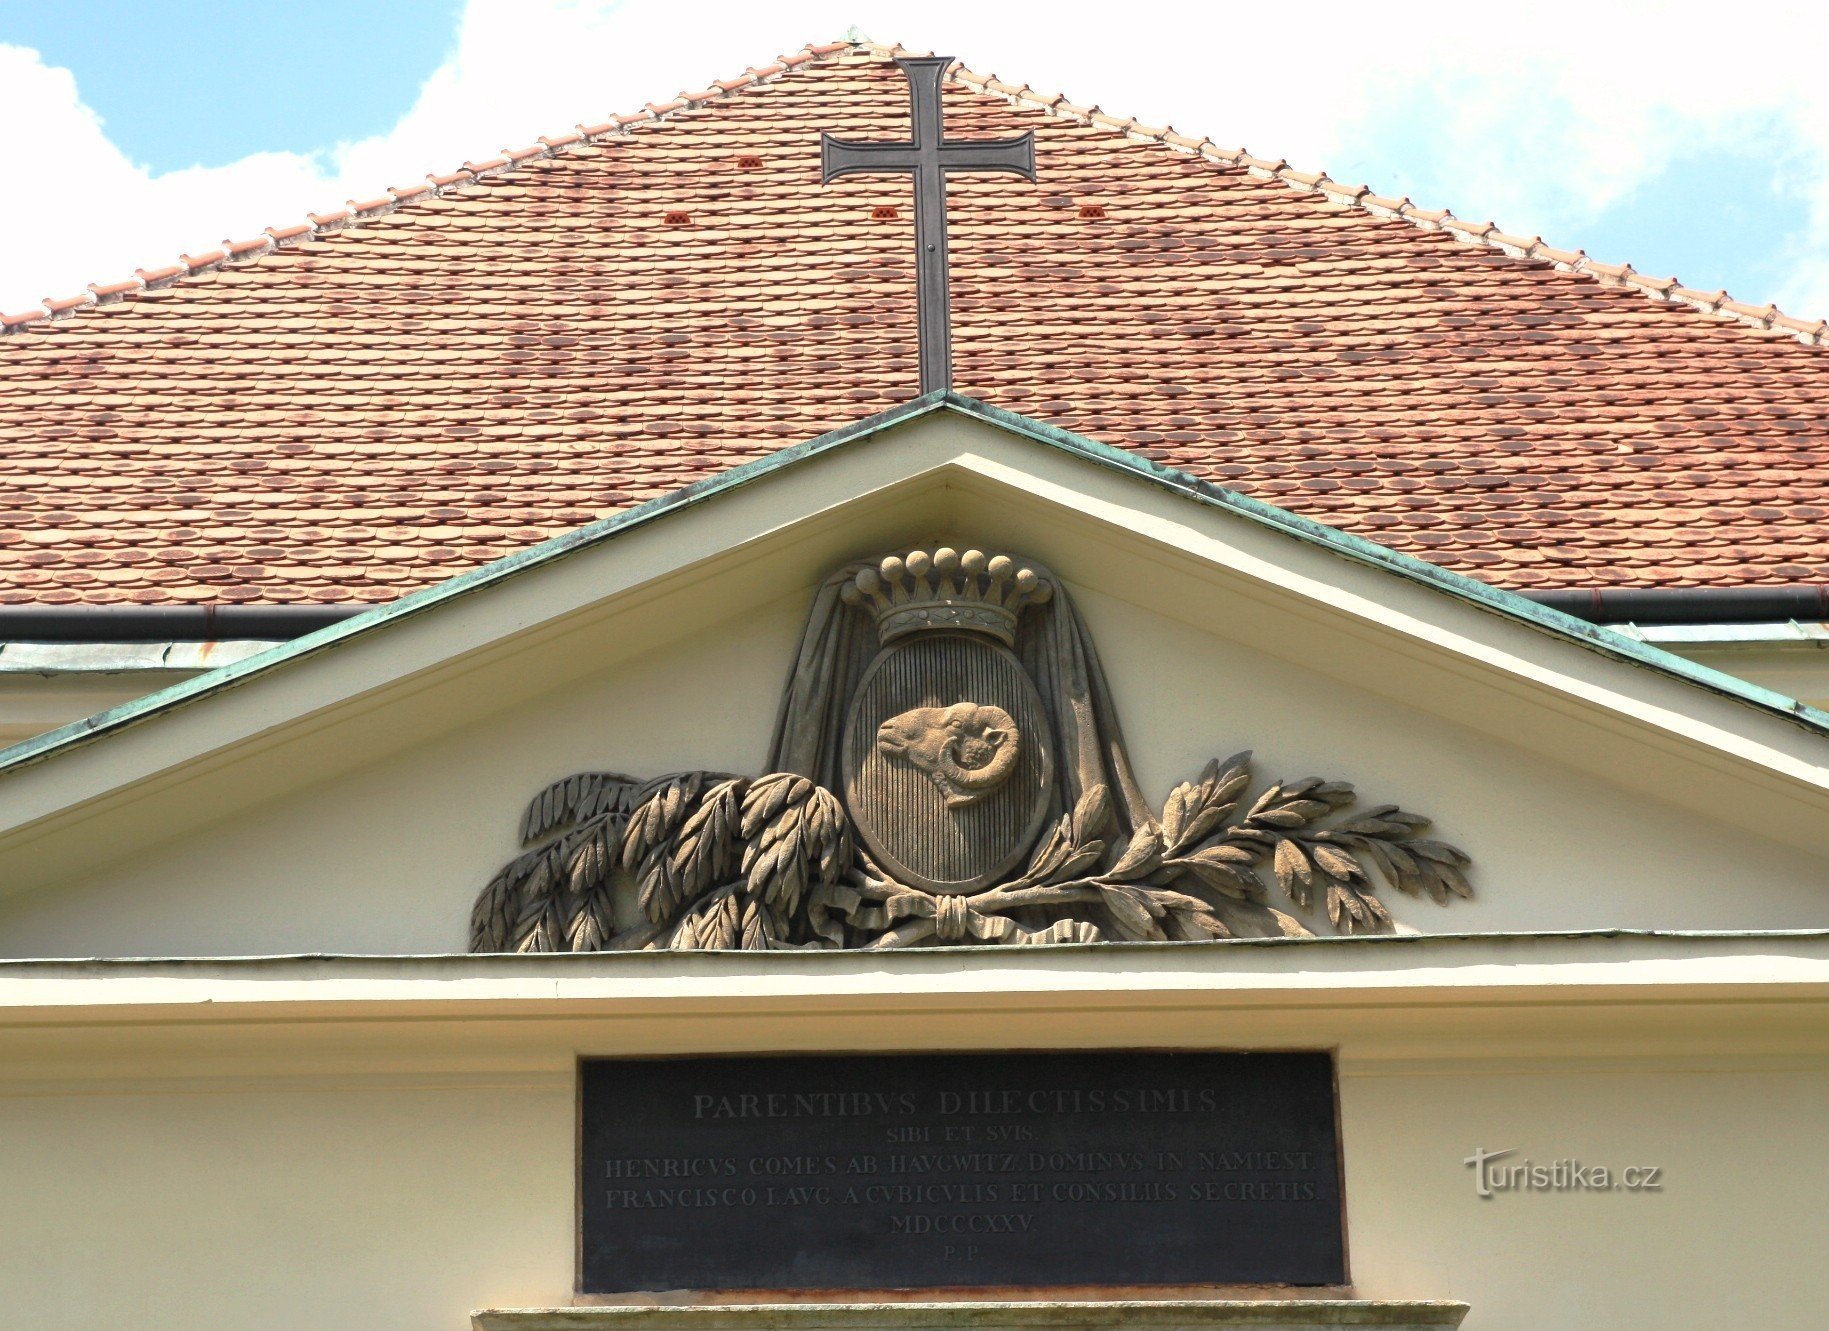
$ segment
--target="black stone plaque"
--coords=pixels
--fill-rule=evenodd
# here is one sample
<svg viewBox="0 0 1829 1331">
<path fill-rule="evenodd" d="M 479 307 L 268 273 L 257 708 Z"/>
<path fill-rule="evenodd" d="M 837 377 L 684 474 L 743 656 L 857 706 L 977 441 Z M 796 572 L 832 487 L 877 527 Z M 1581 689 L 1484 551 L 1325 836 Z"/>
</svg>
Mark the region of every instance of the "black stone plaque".
<svg viewBox="0 0 1829 1331">
<path fill-rule="evenodd" d="M 1345 1284 L 1346 1275 L 1333 1065 L 1328 1053 L 1103 1053 L 585 1060 L 581 1065 L 580 1290 L 590 1293 L 695 1289 L 860 1289 L 1098 1285 Z"/>
</svg>

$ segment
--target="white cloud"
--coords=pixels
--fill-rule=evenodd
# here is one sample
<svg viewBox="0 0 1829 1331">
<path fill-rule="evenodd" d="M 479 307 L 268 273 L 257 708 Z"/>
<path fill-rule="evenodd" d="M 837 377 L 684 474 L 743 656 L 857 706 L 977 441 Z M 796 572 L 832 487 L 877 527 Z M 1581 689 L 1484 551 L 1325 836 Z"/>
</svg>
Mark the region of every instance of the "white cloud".
<svg viewBox="0 0 1829 1331">
<path fill-rule="evenodd" d="M 453 56 L 427 80 L 414 106 L 388 134 L 311 154 L 263 153 L 226 166 L 150 175 L 114 147 L 68 71 L 47 67 L 30 51 L 0 45 L 0 129 L 15 151 L 12 206 L 0 210 L 0 308 L 16 309 L 203 249 L 422 177 L 739 71 L 805 41 L 832 38 L 854 23 L 873 36 L 952 52 L 989 71 L 1309 167 L 1387 159 L 1404 142 L 1427 146 L 1429 192 L 1416 201 L 1580 247 L 1582 226 L 1697 147 L 1723 143 L 1745 125 L 1776 126 L 1791 191 L 1808 202 L 1811 222 L 1784 241 L 1791 272 L 1779 291 L 1736 290 L 1737 296 L 1806 314 L 1829 313 L 1829 203 L 1829 25 L 1812 7 L 1542 3 L 1528 6 L 1240 5 L 987 4 L 962 0 L 786 0 L 768 5 L 654 0 L 469 0 Z"/>
<path fill-rule="evenodd" d="M 192 169 L 155 176 L 133 163 L 109 140 L 99 119 L 81 101 L 70 71 L 45 66 L 34 51 L 0 45 L 0 126 L 13 150 L 8 174 L 15 193 L 0 214 L 0 307 L 10 311 L 77 292 L 87 282 L 126 278 L 135 267 L 168 264 L 182 251 L 207 250 L 226 235 L 249 236 L 277 219 L 296 217 L 300 201 L 324 183 L 311 161 L 291 154 L 260 154 L 218 169 Z"/>
</svg>

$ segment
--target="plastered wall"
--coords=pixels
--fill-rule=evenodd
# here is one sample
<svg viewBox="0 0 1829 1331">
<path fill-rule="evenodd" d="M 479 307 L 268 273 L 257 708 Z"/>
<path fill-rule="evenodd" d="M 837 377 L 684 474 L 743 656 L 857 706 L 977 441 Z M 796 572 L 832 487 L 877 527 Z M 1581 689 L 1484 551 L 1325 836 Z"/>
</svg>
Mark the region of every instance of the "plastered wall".
<svg viewBox="0 0 1829 1331">
<path fill-rule="evenodd" d="M 561 1073 L 393 1078 L 377 1072 L 364 1077 L 99 1084 L 81 1092 L 11 1088 L 0 1099 L 0 1300 L 5 1325 L 44 1331 L 365 1331 L 462 1331 L 473 1307 L 566 1304 L 572 1292 L 572 1079 Z M 1816 1275 L 1829 1242 L 1820 1141 L 1829 1077 L 1823 1068 L 1710 1067 L 1674 1070 L 1542 1066 L 1529 1070 L 1353 1070 L 1350 1057 L 1342 1085 L 1352 1270 L 1363 1297 L 1461 1298 L 1473 1306 L 1467 1331 L 1582 1331 L 1756 1326 L 1800 1329 L 1821 1324 Z M 1533 1159 L 1660 1167 L 1660 1193 L 1533 1193 L 1478 1199 L 1464 1157 L 1477 1147 L 1515 1147 Z"/>
</svg>

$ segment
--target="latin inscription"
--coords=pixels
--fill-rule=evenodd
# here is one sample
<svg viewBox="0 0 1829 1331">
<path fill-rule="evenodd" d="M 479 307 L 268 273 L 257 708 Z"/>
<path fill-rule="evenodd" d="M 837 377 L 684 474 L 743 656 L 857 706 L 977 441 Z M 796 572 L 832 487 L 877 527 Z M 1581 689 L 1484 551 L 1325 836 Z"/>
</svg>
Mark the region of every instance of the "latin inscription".
<svg viewBox="0 0 1829 1331">
<path fill-rule="evenodd" d="M 582 1066 L 581 1288 L 585 1291 L 1270 1283 L 1333 1284 L 1345 1281 L 1332 1065 L 1327 1054 L 978 1055 L 586 1061 Z"/>
</svg>

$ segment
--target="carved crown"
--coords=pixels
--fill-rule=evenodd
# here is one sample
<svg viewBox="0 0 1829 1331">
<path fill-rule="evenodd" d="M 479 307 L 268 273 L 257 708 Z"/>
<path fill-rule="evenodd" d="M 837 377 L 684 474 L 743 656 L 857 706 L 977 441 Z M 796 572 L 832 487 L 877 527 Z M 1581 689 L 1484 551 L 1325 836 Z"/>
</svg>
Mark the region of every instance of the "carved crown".
<svg viewBox="0 0 1829 1331">
<path fill-rule="evenodd" d="M 879 563 L 861 568 L 840 588 L 845 603 L 867 609 L 874 615 L 881 644 L 922 630 L 968 630 L 986 633 L 1013 647 L 1018 617 L 1026 607 L 1048 601 L 1054 593 L 1051 581 L 1003 554 L 988 556 L 977 548 L 961 552 L 943 546 L 932 553 L 919 549 L 883 558 Z"/>
</svg>

